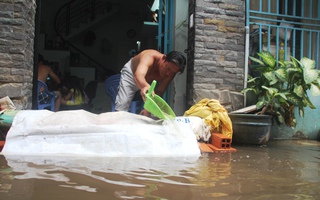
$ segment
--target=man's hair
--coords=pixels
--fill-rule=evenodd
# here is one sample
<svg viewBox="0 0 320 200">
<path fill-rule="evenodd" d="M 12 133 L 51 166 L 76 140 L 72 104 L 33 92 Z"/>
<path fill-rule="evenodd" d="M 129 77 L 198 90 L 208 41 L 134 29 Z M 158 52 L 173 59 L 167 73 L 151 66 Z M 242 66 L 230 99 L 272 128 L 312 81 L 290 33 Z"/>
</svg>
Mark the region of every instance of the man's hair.
<svg viewBox="0 0 320 200">
<path fill-rule="evenodd" d="M 166 61 L 170 62 L 174 62 L 180 69 L 180 73 L 184 73 L 183 72 L 185 68 L 186 63 L 186 59 L 183 54 L 177 51 L 172 51 L 167 54 L 166 55 Z"/>
</svg>

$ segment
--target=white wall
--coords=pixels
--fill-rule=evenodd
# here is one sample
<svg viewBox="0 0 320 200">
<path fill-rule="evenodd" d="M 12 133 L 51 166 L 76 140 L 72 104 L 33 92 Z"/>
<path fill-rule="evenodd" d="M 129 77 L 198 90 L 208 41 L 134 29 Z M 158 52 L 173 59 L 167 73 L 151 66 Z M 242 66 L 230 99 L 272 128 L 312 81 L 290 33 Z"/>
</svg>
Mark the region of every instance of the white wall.
<svg viewBox="0 0 320 200">
<path fill-rule="evenodd" d="M 298 108 L 295 108 L 295 116 L 297 120 L 297 126 L 294 128 L 290 128 L 284 125 L 280 127 L 275 123 L 272 127 L 271 132 L 270 138 L 273 139 L 289 139 L 293 137 L 294 136 L 300 136 L 315 140 L 317 139 L 317 135 L 320 130 L 320 105 L 319 96 L 313 96 L 309 91 L 308 94 L 311 101 L 316 108 L 317 109 L 312 109 L 308 107 L 305 108 L 304 111 L 305 112 L 304 117 L 300 117 L 299 114 Z"/>
<path fill-rule="evenodd" d="M 187 59 L 187 54 L 183 52 L 187 49 L 188 33 L 188 6 L 189 0 L 176 0 L 176 9 L 175 24 L 179 24 L 185 20 L 187 21 L 180 28 L 175 30 L 174 41 L 174 50 L 184 53 L 184 54 Z M 173 108 L 177 116 L 182 116 L 186 110 L 186 92 L 187 70 L 185 69 L 183 74 L 179 74 L 175 76 L 174 83 L 174 97 Z"/>
</svg>

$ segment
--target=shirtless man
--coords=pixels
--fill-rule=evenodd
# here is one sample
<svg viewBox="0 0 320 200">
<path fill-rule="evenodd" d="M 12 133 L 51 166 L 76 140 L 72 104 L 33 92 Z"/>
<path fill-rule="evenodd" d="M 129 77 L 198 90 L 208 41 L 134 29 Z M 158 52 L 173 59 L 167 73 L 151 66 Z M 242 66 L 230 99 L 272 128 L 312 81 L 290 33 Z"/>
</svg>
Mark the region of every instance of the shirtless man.
<svg viewBox="0 0 320 200">
<path fill-rule="evenodd" d="M 173 51 L 167 54 L 163 54 L 155 50 L 144 50 L 127 62 L 121 71 L 121 78 L 119 86 L 118 92 L 115 103 L 116 104 L 115 109 L 118 111 L 128 111 L 131 102 L 135 95 L 136 91 L 140 90 L 140 94 L 144 102 L 146 99 L 146 94 L 150 87 L 151 82 L 155 79 L 158 83 L 154 92 L 161 97 L 172 80 L 178 72 L 183 73 L 185 67 L 186 61 L 185 57 L 179 52 Z M 147 116 L 150 116 L 150 113 L 143 109 L 140 114 Z"/>
<path fill-rule="evenodd" d="M 55 83 L 60 84 L 60 80 L 58 77 L 52 70 L 49 66 L 43 64 L 44 60 L 43 56 L 39 54 L 38 58 L 39 62 L 38 63 L 38 80 L 40 80 L 45 83 L 47 79 L 48 75 Z M 43 92 L 44 88 L 43 87 L 40 91 L 39 98 L 38 102 L 39 101 L 42 103 L 47 103 L 49 102 L 51 97 L 48 94 L 44 93 Z M 60 91 L 55 91 L 53 92 L 55 95 L 55 111 L 59 111 L 61 103 L 61 95 Z"/>
</svg>

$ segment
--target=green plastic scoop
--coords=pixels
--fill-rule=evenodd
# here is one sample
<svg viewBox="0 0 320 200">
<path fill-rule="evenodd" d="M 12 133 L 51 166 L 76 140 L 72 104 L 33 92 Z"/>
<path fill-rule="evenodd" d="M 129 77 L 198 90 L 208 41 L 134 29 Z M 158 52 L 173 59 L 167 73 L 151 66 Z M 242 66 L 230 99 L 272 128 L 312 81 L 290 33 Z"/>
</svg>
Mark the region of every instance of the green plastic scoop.
<svg viewBox="0 0 320 200">
<path fill-rule="evenodd" d="M 146 100 L 144 104 L 144 108 L 152 114 L 157 117 L 163 119 L 172 119 L 176 117 L 175 113 L 173 111 L 169 105 L 159 96 L 155 94 L 152 97 L 152 94 L 157 83 L 154 79 L 147 94 L 146 95 Z"/>
</svg>

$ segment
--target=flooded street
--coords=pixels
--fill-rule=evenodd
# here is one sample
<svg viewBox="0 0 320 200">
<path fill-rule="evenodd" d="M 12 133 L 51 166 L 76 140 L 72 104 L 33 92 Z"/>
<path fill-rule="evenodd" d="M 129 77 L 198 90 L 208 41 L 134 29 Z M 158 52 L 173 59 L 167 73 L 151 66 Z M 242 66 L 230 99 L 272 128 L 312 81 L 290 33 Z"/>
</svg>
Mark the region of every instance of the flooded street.
<svg viewBox="0 0 320 200">
<path fill-rule="evenodd" d="M 84 157 L 64 157 L 16 156 L 0 155 L 0 199 L 4 200 L 37 199 L 55 200 L 70 199 L 82 200 L 115 199 L 193 199 L 197 200 L 206 199 L 246 200 L 251 199 L 279 199 L 283 200 L 320 199 L 320 142 L 303 140 L 284 140 L 282 141 L 270 141 L 267 146 L 233 146 L 238 152 L 223 154 L 219 153 L 205 154 L 198 158 L 106 158 Z"/>
</svg>

